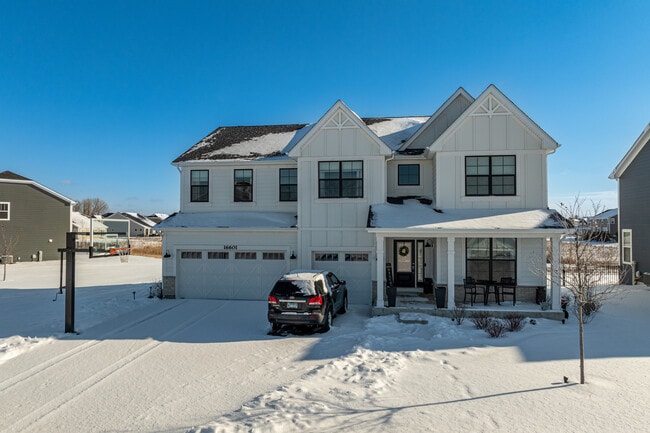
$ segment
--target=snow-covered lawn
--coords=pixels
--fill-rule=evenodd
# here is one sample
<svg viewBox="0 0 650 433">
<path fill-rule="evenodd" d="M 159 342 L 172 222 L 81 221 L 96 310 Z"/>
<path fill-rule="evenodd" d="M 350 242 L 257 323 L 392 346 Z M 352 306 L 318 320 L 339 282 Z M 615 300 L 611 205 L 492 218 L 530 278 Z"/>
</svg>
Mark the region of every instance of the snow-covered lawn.
<svg viewBox="0 0 650 433">
<path fill-rule="evenodd" d="M 0 281 L 0 430 L 10 432 L 125 432 L 300 432 L 304 431 L 403 432 L 468 432 L 483 431 L 516 432 L 646 432 L 650 423 L 650 291 L 645 287 L 626 287 L 626 295 L 610 301 L 586 329 L 586 385 L 578 385 L 577 326 L 572 318 L 567 324 L 541 319 L 499 339 L 491 339 L 467 320 L 459 327 L 448 319 L 410 315 L 407 319 L 425 319 L 428 323 L 399 323 L 394 316 L 369 318 L 367 307 L 352 306 L 350 313 L 337 317 L 328 334 L 269 336 L 265 302 L 148 299 L 149 286 L 160 278 L 161 260 L 131 256 L 128 264 L 116 257 L 90 260 L 77 256 L 76 335 L 63 333 L 65 294 L 56 296 L 59 282 L 59 262 L 22 263 L 9 266 L 7 281 Z"/>
</svg>

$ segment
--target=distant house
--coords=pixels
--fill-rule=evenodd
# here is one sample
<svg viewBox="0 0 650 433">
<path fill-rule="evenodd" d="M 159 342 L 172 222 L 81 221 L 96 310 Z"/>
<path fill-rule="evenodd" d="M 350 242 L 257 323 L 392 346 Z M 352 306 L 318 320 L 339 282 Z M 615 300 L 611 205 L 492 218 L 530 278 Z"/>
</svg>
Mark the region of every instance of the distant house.
<svg viewBox="0 0 650 433">
<path fill-rule="evenodd" d="M 626 275 L 626 283 L 632 283 L 632 275 L 638 275 L 645 283 L 650 283 L 650 192 L 647 187 L 650 183 L 650 140 L 650 125 L 649 123 L 616 167 L 609 177 L 618 181 L 619 211 L 619 237 L 620 261 L 621 265 L 635 271 Z"/>
<path fill-rule="evenodd" d="M 603 234 L 609 238 L 618 239 L 618 209 L 608 209 L 592 217 L 590 222 L 593 229 L 598 235 Z"/>
<path fill-rule="evenodd" d="M 108 233 L 128 233 L 129 237 L 149 236 L 155 233 L 153 227 L 157 224 L 145 216 L 134 212 L 118 212 L 105 215 L 102 222 L 108 227 Z"/>
<path fill-rule="evenodd" d="M 11 252 L 14 261 L 50 260 L 59 259 L 58 249 L 66 246 L 66 233 L 72 230 L 72 209 L 75 202 L 68 198 L 30 179 L 9 171 L 0 172 L 0 226 L 5 238 L 0 237 L 0 244 L 11 238 L 16 239 L 16 245 Z"/>
<path fill-rule="evenodd" d="M 154 213 L 154 214 L 147 216 L 147 218 L 157 224 L 169 217 L 169 215 L 161 213 Z"/>
</svg>

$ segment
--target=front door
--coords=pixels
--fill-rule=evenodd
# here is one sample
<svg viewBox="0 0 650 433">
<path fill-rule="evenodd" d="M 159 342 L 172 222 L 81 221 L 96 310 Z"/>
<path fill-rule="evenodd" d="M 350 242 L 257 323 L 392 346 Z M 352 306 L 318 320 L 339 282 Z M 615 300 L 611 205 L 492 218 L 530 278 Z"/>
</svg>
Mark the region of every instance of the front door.
<svg viewBox="0 0 650 433">
<path fill-rule="evenodd" d="M 414 241 L 403 241 L 397 240 L 394 242 L 395 260 L 395 285 L 399 287 L 415 287 L 415 264 Z"/>
</svg>

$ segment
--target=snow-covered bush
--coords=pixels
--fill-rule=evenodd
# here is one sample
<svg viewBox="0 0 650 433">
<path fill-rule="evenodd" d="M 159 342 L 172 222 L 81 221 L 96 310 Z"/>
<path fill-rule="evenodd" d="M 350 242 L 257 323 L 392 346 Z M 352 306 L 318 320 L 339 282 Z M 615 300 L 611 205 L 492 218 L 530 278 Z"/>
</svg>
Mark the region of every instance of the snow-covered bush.
<svg viewBox="0 0 650 433">
<path fill-rule="evenodd" d="M 474 324 L 477 329 L 486 329 L 490 322 L 492 318 L 491 318 L 489 313 L 484 311 L 480 311 L 471 314 L 471 320 Z"/>
<path fill-rule="evenodd" d="M 516 313 L 509 313 L 504 316 L 504 319 L 507 324 L 509 331 L 519 331 L 524 327 L 525 323 L 525 318 L 522 314 Z"/>
<path fill-rule="evenodd" d="M 486 327 L 484 328 L 486 333 L 492 338 L 498 338 L 503 336 L 507 332 L 508 328 L 507 323 L 503 320 L 499 319 L 489 318 L 489 321 Z"/>
<path fill-rule="evenodd" d="M 466 307 L 462 304 L 459 306 L 455 306 L 451 311 L 451 315 L 452 321 L 455 321 L 457 325 L 461 325 L 464 320 L 466 316 Z"/>
</svg>

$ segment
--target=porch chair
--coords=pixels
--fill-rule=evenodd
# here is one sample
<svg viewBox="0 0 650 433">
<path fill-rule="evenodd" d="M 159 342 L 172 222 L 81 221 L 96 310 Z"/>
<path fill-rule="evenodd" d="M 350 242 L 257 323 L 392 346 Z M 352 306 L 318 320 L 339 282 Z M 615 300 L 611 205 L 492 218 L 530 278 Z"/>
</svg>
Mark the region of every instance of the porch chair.
<svg viewBox="0 0 650 433">
<path fill-rule="evenodd" d="M 464 284 L 464 294 L 463 303 L 466 303 L 466 299 L 469 294 L 470 298 L 470 305 L 473 306 L 473 304 L 476 300 L 476 296 L 479 295 L 485 297 L 485 290 L 479 292 L 479 287 L 473 277 L 468 276 L 463 280 Z"/>
<path fill-rule="evenodd" d="M 513 278 L 509 277 L 502 277 L 500 281 L 501 295 L 502 301 L 505 301 L 504 295 L 509 295 L 513 297 L 513 307 L 516 303 L 516 292 L 517 286 L 516 282 Z"/>
</svg>

